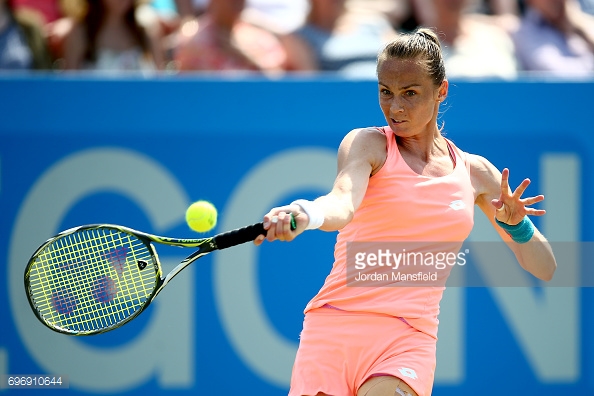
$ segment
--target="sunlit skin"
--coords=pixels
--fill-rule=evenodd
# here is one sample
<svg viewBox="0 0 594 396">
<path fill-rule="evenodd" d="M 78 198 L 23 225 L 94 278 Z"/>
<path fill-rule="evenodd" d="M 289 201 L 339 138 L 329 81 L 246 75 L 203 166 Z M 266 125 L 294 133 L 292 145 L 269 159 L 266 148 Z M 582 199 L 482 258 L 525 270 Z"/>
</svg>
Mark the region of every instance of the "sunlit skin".
<svg viewBox="0 0 594 396">
<path fill-rule="evenodd" d="M 418 59 L 397 59 L 391 58 L 379 62 L 378 75 L 379 104 L 384 116 L 390 127 L 399 138 L 399 145 L 401 153 L 410 167 L 418 173 L 430 176 L 441 176 L 450 172 L 453 168 L 450 161 L 446 143 L 439 130 L 437 120 L 440 104 L 447 95 L 448 89 L 448 81 L 444 80 L 438 87 L 431 79 L 424 66 Z M 423 153 L 419 158 L 419 152 Z"/>
<path fill-rule="evenodd" d="M 439 129 L 437 119 L 441 103 L 446 99 L 448 91 L 447 79 L 436 85 L 420 60 L 389 58 L 378 63 L 378 84 L 379 104 L 388 124 L 398 138 L 398 151 L 410 168 L 418 174 L 430 177 L 442 177 L 452 173 L 454 165 L 447 148 L 447 144 Z M 353 130 L 345 136 L 338 150 L 338 172 L 331 192 L 314 200 L 326 216 L 320 229 L 326 231 L 340 230 L 348 224 L 362 201 L 368 185 L 369 178 L 381 169 L 387 157 L 385 136 L 374 128 L 363 128 Z M 495 219 L 512 225 L 517 224 L 527 215 L 538 216 L 545 214 L 544 210 L 530 207 L 544 200 L 544 196 L 522 197 L 531 182 L 525 178 L 514 191 L 509 185 L 509 170 L 505 169 L 501 172 L 484 157 L 468 153 L 471 181 L 475 195 L 475 203 L 485 214 L 504 241 L 511 242 L 510 237 L 495 223 Z M 303 231 L 310 220 L 298 205 L 287 205 L 271 209 L 264 217 L 267 236 L 260 235 L 254 242 L 259 245 L 266 240 L 292 241 Z M 536 229 L 532 244 L 509 244 L 523 269 L 544 280 L 550 280 L 556 268 L 556 263 L 550 247 L 542 234 Z M 297 223 L 297 230 L 291 230 L 289 213 L 294 213 Z"/>
<path fill-rule="evenodd" d="M 544 215 L 545 211 L 530 206 L 543 200 L 545 196 L 522 197 L 531 181 L 526 179 L 513 191 L 509 185 L 509 170 L 505 169 L 501 172 L 484 157 L 468 153 L 450 154 L 447 141 L 440 131 L 438 117 L 441 105 L 448 95 L 448 80 L 436 81 L 430 73 L 425 55 L 409 58 L 387 57 L 394 52 L 386 50 L 380 57 L 377 68 L 379 105 L 389 127 L 394 133 L 400 158 L 417 174 L 429 178 L 444 178 L 462 167 L 467 167 L 468 171 L 465 181 L 471 185 L 475 204 L 487 217 L 496 231 L 514 253 L 521 267 L 536 277 L 546 281 L 551 280 L 556 268 L 556 262 L 551 248 L 543 235 L 536 228 L 529 243 L 514 243 L 509 235 L 497 224 L 496 220 L 512 225 L 520 223 L 526 215 L 537 216 Z M 388 159 L 397 158 L 394 153 L 389 155 L 386 134 L 374 127 L 353 129 L 343 139 L 338 150 L 337 174 L 330 192 L 317 198 L 313 202 L 292 204 L 273 208 L 262 218 L 267 235 L 261 235 L 253 241 L 257 246 L 266 241 L 292 241 L 310 225 L 309 215 L 321 221 L 314 221 L 315 226 L 324 231 L 339 231 L 349 224 L 358 208 L 364 201 L 370 179 L 382 168 Z M 402 393 L 399 389 L 412 396 L 418 395 L 404 380 L 387 375 L 368 378 L 355 393 L 362 396 L 391 396 Z M 295 217 L 297 225 L 295 231 L 290 228 L 291 215 Z M 390 195 L 408 192 L 389 190 Z M 441 65 L 441 59 L 436 59 L 435 64 Z M 441 69 L 436 75 L 445 75 Z M 394 177 L 401 176 L 396 171 Z M 320 392 L 316 396 L 326 396 Z"/>
<path fill-rule="evenodd" d="M 118 54 L 126 51 L 138 49 L 142 52 L 146 52 L 148 62 L 153 64 L 158 69 L 162 69 L 165 65 L 165 59 L 162 27 L 156 18 L 135 18 L 136 11 L 142 6 L 134 0 L 96 0 L 88 3 L 88 18 L 98 23 L 96 27 L 86 19 L 84 13 L 78 16 L 70 15 L 62 20 L 63 30 L 56 39 L 62 41 L 64 69 L 69 70 L 80 70 L 89 67 L 93 68 L 97 65 L 96 58 L 101 56 L 101 51 L 105 50 Z M 92 53 L 89 60 L 87 54 L 90 49 Z M 137 56 L 139 64 L 141 56 Z"/>
<path fill-rule="evenodd" d="M 447 95 L 448 84 L 446 80 L 437 88 L 426 72 L 422 64 L 416 60 L 388 59 L 380 62 L 378 70 L 379 105 L 389 125 L 398 137 L 409 137 L 421 135 L 436 136 L 440 134 L 437 128 L 437 118 L 440 100 Z"/>
</svg>

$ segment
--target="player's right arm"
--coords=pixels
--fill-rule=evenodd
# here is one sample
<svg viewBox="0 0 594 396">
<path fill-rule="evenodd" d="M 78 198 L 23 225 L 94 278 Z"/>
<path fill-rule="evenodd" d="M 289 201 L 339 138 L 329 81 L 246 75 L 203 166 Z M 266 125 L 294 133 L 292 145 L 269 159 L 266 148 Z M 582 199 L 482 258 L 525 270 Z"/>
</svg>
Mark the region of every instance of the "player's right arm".
<svg viewBox="0 0 594 396">
<path fill-rule="evenodd" d="M 352 219 L 356 210 L 362 202 L 368 186 L 369 178 L 383 166 L 386 158 L 386 136 L 376 129 L 354 129 L 344 138 L 338 150 L 337 169 L 337 175 L 332 189 L 329 193 L 318 198 L 314 201 L 324 213 L 324 222 L 320 229 L 326 231 L 336 231 L 347 225 Z"/>
<path fill-rule="evenodd" d="M 346 135 L 339 146 L 337 162 L 337 175 L 330 192 L 317 198 L 313 202 L 323 215 L 324 219 L 320 229 L 326 231 L 335 231 L 341 229 L 349 223 L 362 201 L 368 186 L 369 178 L 383 167 L 387 155 L 385 135 L 375 128 L 365 128 L 363 129 L 355 129 Z M 292 204 L 271 209 L 264 217 L 265 228 L 268 230 L 266 239 L 270 241 L 277 239 L 290 241 L 306 229 L 310 219 L 307 214 L 300 205 Z M 291 231 L 287 213 L 293 213 L 297 222 L 297 227 L 296 231 Z M 261 237 L 254 241 L 259 245 L 265 239 Z M 273 223 L 275 216 L 278 221 Z"/>
</svg>

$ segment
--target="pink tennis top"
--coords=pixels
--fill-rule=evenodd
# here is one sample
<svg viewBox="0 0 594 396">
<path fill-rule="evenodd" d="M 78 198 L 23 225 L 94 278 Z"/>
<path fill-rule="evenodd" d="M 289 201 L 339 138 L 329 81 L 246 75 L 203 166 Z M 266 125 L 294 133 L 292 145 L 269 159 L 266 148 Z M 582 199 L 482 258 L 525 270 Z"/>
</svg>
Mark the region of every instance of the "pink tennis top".
<svg viewBox="0 0 594 396">
<path fill-rule="evenodd" d="M 432 336 L 437 336 L 439 306 L 448 274 L 459 262 L 438 270 L 436 266 L 430 267 L 431 261 L 423 261 L 424 269 L 438 274 L 440 281 L 421 287 L 395 280 L 362 287 L 350 281 L 358 273 L 353 267 L 353 246 L 365 241 L 365 250 L 368 254 L 373 246 L 385 250 L 386 246 L 392 246 L 393 252 L 419 253 L 426 258 L 449 254 L 457 255 L 463 242 L 468 236 L 473 226 L 474 196 L 466 154 L 448 141 L 449 148 L 455 164 L 453 172 L 443 177 L 430 177 L 417 174 L 409 167 L 400 154 L 394 134 L 388 126 L 380 130 L 387 136 L 387 158 L 382 168 L 370 178 L 367 191 L 351 222 L 338 233 L 333 267 L 322 288 L 306 307 L 305 312 L 326 305 L 342 310 L 385 314 L 401 318 L 415 328 Z M 400 272 L 419 273 L 420 261 L 418 266 L 400 266 Z M 394 272 L 392 267 L 381 267 L 389 273 Z M 367 269 L 380 269 L 379 265 Z"/>
</svg>

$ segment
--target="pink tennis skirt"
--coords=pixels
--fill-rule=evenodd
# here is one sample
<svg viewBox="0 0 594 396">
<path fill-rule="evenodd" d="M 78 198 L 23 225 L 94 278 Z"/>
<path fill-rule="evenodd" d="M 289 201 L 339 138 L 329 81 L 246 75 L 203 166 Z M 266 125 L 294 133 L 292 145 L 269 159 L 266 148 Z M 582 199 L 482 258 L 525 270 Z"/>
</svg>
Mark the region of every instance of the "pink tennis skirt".
<svg viewBox="0 0 594 396">
<path fill-rule="evenodd" d="M 326 306 L 306 312 L 299 347 L 293 369 L 289 396 L 315 395 L 321 392 L 328 395 L 337 396 L 356 395 L 358 388 L 370 377 L 386 375 L 397 377 L 405 382 L 420 396 L 429 396 L 432 391 L 436 361 L 436 339 L 411 327 L 405 320 L 387 315 L 345 311 Z"/>
</svg>

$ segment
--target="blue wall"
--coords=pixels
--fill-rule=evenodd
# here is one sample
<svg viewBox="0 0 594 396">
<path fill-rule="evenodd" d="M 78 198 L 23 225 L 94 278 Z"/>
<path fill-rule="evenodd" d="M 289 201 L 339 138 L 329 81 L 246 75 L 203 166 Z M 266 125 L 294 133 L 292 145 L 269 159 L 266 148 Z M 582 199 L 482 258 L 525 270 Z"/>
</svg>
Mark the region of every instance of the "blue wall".
<svg viewBox="0 0 594 396">
<path fill-rule="evenodd" d="M 198 199 L 210 199 L 221 211 L 217 232 L 257 221 L 269 207 L 300 197 L 310 198 L 327 191 L 335 174 L 335 152 L 344 133 L 359 126 L 383 125 L 374 82 L 300 78 L 278 80 L 165 77 L 150 80 L 118 77 L 99 79 L 66 76 L 0 77 L 0 278 L 5 280 L 0 288 L 0 374 L 65 374 L 71 383 L 67 394 L 212 394 L 285 395 L 301 324 L 303 307 L 321 285 L 332 264 L 333 233 L 309 232 L 290 244 L 246 245 L 204 257 L 172 282 L 145 314 L 121 329 L 95 337 L 74 338 L 53 333 L 37 322 L 27 303 L 22 283 L 23 270 L 34 248 L 58 231 L 79 224 L 105 222 L 121 224 L 161 235 L 194 237 L 182 219 L 188 203 Z M 447 289 L 442 308 L 435 395 L 498 394 L 504 389 L 527 395 L 577 394 L 594 395 L 593 293 L 591 288 L 536 287 L 504 250 L 494 263 L 523 287 L 504 288 L 492 278 L 490 258 L 477 255 L 472 262 L 472 269 L 489 287 Z M 447 136 L 467 151 L 487 156 L 498 168 L 509 167 L 514 186 L 527 176 L 533 180 L 527 194 L 545 193 L 546 217 L 534 221 L 553 242 L 593 241 L 590 224 L 594 218 L 588 197 L 592 197 L 594 82 L 525 81 L 485 82 L 453 81 L 442 114 Z M 560 258 L 560 270 L 569 267 L 588 272 L 593 260 L 588 254 Z M 493 232 L 479 212 L 470 243 L 492 239 Z M 161 256 L 167 269 L 188 253 L 184 249 L 164 248 Z"/>
</svg>

